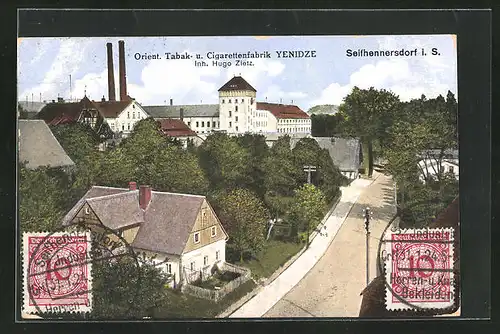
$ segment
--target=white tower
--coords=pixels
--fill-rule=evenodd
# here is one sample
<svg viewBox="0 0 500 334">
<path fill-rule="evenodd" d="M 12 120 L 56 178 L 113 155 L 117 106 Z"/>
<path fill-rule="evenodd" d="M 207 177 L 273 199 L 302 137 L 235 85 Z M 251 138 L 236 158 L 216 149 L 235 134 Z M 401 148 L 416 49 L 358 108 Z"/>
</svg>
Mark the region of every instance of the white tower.
<svg viewBox="0 0 500 334">
<path fill-rule="evenodd" d="M 256 110 L 256 90 L 244 79 L 240 76 L 234 76 L 219 89 L 219 111 L 220 129 L 230 134 L 242 134 L 246 132 L 252 132 L 254 119 Z"/>
</svg>

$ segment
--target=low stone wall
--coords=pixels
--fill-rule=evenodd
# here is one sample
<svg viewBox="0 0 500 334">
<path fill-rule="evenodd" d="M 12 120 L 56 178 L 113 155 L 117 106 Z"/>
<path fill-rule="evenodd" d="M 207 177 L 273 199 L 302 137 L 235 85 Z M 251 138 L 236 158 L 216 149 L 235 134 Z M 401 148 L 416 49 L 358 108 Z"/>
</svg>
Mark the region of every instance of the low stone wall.
<svg viewBox="0 0 500 334">
<path fill-rule="evenodd" d="M 249 269 L 241 267 L 228 263 L 224 263 L 220 265 L 220 271 L 225 271 L 234 272 L 240 274 L 240 276 L 233 280 L 220 287 L 219 290 L 206 289 L 189 284 L 184 284 L 181 289 L 182 292 L 201 298 L 206 299 L 212 300 L 216 302 L 222 299 L 229 293 L 233 291 L 242 284 L 249 280 L 251 277 L 251 272 Z"/>
</svg>

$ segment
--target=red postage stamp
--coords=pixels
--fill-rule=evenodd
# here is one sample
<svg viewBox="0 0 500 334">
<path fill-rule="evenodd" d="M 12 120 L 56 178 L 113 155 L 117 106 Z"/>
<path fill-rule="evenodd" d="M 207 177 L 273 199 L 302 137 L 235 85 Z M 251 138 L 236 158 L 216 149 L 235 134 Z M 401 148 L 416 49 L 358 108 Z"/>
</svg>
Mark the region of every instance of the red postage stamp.
<svg viewBox="0 0 500 334">
<path fill-rule="evenodd" d="M 419 309 L 441 309 L 453 307 L 455 299 L 454 293 L 453 252 L 453 229 L 410 229 L 390 232 L 386 241 L 385 253 L 383 257 L 385 261 L 386 275 L 386 306 L 388 310 Z"/>
<path fill-rule="evenodd" d="M 89 260 L 91 247 L 90 236 L 89 232 L 74 232 L 70 233 L 61 232 L 57 233 L 24 233 L 23 238 L 24 243 L 23 247 L 24 283 L 24 312 L 29 314 L 55 312 L 53 313 L 76 312 L 86 312 L 91 311 L 92 302 L 91 283 L 91 264 Z"/>
</svg>

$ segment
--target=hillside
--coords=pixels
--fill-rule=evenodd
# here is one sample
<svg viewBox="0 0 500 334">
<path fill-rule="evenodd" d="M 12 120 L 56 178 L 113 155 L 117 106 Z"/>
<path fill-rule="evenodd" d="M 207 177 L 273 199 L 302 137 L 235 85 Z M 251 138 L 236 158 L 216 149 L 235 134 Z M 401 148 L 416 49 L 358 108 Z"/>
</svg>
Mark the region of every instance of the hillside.
<svg viewBox="0 0 500 334">
<path fill-rule="evenodd" d="M 332 115 L 338 112 L 338 106 L 336 105 L 332 105 L 326 104 L 324 105 L 317 105 L 313 107 L 312 107 L 306 112 L 310 115 L 315 114 L 327 114 Z"/>
</svg>

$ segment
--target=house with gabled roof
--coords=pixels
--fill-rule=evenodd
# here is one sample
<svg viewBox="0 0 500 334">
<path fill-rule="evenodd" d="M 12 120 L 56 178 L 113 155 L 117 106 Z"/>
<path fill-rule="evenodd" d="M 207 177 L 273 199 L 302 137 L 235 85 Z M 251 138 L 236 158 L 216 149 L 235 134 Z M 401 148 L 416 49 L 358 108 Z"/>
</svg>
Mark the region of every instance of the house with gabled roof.
<svg viewBox="0 0 500 334">
<path fill-rule="evenodd" d="M 120 134 L 124 137 L 129 135 L 138 121 L 150 117 L 138 102 L 128 96 L 126 100 L 120 101 L 106 101 L 103 96 L 100 102 L 91 100 L 85 95 L 79 102 L 66 102 L 61 99 L 57 102 L 53 102 L 45 105 L 37 115 L 37 119 L 42 119 L 49 125 L 56 125 L 77 122 L 89 124 L 94 130 L 99 131 L 101 126 L 106 123 L 114 134 Z"/>
<path fill-rule="evenodd" d="M 358 178 L 361 165 L 361 144 L 359 138 L 329 137 L 311 137 L 318 143 L 319 147 L 328 150 L 329 153 L 334 165 L 338 167 L 342 175 L 351 180 Z M 296 137 L 291 137 L 290 143 L 292 150 L 300 140 L 302 138 Z"/>
<path fill-rule="evenodd" d="M 214 266 L 220 267 L 225 261 L 225 248 L 228 236 L 211 205 L 204 196 L 153 191 L 150 186 L 142 185 L 138 190 L 135 182 L 129 182 L 129 188 L 118 188 L 98 186 L 93 186 L 75 205 L 63 218 L 62 225 L 67 226 L 88 221 L 90 226 L 97 226 L 102 225 L 112 230 L 123 238 L 137 252 L 143 253 L 154 258 L 154 263 L 172 278 L 171 283 L 172 287 L 210 276 Z"/>
<path fill-rule="evenodd" d="M 196 146 L 200 145 L 203 141 L 197 134 L 196 132 L 189 128 L 187 124 L 180 119 L 166 118 L 168 119 L 159 119 L 158 121 L 160 125 L 160 131 L 166 136 L 174 138 L 178 140 L 182 143 L 184 147 L 188 147 L 187 146 L 188 141 L 192 141 L 192 143 Z"/>
<path fill-rule="evenodd" d="M 31 169 L 35 169 L 40 167 L 59 168 L 69 171 L 73 168 L 75 164 L 62 147 L 46 123 L 42 120 L 19 120 L 18 125 L 18 133 L 19 137 L 18 146 L 19 162 L 25 163 L 27 168 Z"/>
</svg>

